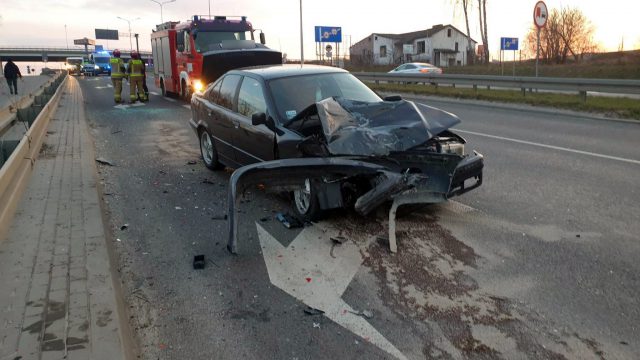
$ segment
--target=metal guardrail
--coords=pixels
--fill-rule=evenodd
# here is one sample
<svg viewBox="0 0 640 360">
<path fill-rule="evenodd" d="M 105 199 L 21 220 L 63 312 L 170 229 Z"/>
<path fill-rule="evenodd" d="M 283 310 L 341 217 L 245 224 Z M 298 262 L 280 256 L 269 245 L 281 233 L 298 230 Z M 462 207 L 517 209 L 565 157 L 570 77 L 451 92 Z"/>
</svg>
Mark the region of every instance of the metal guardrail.
<svg viewBox="0 0 640 360">
<path fill-rule="evenodd" d="M 472 86 L 476 91 L 478 87 L 493 87 L 521 89 L 524 96 L 527 89 L 578 92 L 586 101 L 586 95 L 588 91 L 595 92 L 625 94 L 640 94 L 640 80 L 602 79 L 562 78 L 530 77 L 491 76 L 481 75 L 439 74 L 397 74 L 362 72 L 354 72 L 353 75 L 364 81 L 404 83 L 412 82 L 436 85 L 461 85 Z"/>
</svg>

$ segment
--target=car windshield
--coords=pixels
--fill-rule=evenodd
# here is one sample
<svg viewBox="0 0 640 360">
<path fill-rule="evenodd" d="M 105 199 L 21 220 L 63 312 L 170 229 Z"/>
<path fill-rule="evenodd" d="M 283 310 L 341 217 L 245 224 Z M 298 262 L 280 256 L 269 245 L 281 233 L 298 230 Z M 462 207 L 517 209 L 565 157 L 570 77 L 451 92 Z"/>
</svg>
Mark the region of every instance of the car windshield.
<svg viewBox="0 0 640 360">
<path fill-rule="evenodd" d="M 268 85 L 273 96 L 278 113 L 282 119 L 289 120 L 293 118 L 304 109 L 313 104 L 327 98 L 334 97 L 339 97 L 350 100 L 366 102 L 378 102 L 383 100 L 373 92 L 373 91 L 352 75 L 348 73 L 334 73 L 330 74 L 325 74 L 309 75 L 283 78 L 270 81 Z"/>
<path fill-rule="evenodd" d="M 109 57 L 94 57 L 95 63 L 109 63 L 110 59 Z"/>
<path fill-rule="evenodd" d="M 226 40 L 251 40 L 251 35 L 249 31 L 231 32 L 221 32 L 203 31 L 199 31 L 195 40 L 196 51 L 200 53 L 209 51 L 217 49 L 217 44 L 219 44 Z"/>
</svg>

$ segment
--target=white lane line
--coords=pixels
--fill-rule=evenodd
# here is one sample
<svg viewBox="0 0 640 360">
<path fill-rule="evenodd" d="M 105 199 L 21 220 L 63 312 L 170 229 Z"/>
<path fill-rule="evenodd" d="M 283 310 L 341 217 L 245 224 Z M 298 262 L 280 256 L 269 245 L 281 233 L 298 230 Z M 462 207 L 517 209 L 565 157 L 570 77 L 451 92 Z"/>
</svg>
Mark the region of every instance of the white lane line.
<svg viewBox="0 0 640 360">
<path fill-rule="evenodd" d="M 170 102 L 176 102 L 176 100 L 171 98 L 165 97 L 164 98 L 164 99 Z"/>
<path fill-rule="evenodd" d="M 149 92 L 149 94 L 157 96 L 158 95 L 160 94 L 156 92 L 151 91 L 153 92 Z"/>
<path fill-rule="evenodd" d="M 184 104 L 186 105 L 181 105 L 184 107 L 188 109 L 191 109 L 190 105 Z"/>
<path fill-rule="evenodd" d="M 462 130 L 458 129 L 454 129 L 455 133 L 456 132 L 464 133 L 479 136 L 518 143 L 529 145 L 541 147 L 550 149 L 563 151 L 596 157 L 613 160 L 630 163 L 636 164 L 640 165 L 640 160 L 631 159 L 613 156 L 596 153 L 574 149 L 550 145 L 528 141 L 504 137 L 482 133 L 475 132 Z"/>
</svg>

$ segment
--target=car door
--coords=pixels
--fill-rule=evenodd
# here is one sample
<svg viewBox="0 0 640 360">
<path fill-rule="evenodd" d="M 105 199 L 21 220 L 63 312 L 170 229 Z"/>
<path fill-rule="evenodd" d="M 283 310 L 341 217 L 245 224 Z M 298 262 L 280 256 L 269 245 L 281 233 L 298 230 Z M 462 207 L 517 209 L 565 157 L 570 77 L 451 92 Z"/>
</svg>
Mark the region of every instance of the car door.
<svg viewBox="0 0 640 360">
<path fill-rule="evenodd" d="M 254 113 L 267 113 L 267 105 L 263 84 L 258 80 L 248 76 L 244 76 L 238 92 L 237 103 L 237 111 L 236 116 L 233 121 L 235 126 L 234 139 L 234 144 L 236 160 L 243 165 L 274 159 L 274 151 L 275 135 L 273 131 L 269 129 L 264 125 L 253 126 L 251 118 Z"/>
<path fill-rule="evenodd" d="M 234 124 L 232 120 L 234 117 L 233 108 L 238 86 L 241 79 L 241 75 L 230 74 L 217 81 L 221 84 L 216 84 L 205 101 L 204 120 L 213 139 L 218 154 L 222 159 L 224 163 L 230 166 L 237 164 L 233 147 Z"/>
</svg>

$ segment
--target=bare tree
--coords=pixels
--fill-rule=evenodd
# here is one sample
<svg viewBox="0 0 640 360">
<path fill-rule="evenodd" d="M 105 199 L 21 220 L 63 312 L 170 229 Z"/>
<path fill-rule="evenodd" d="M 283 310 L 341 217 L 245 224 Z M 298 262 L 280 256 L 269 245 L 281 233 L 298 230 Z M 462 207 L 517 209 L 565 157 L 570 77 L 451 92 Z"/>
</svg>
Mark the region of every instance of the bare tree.
<svg viewBox="0 0 640 360">
<path fill-rule="evenodd" d="M 487 21 L 486 6 L 487 0 L 478 0 L 479 17 L 479 21 L 481 36 L 483 44 L 483 55 L 485 63 L 489 63 L 489 51 L 487 29 Z"/>
<path fill-rule="evenodd" d="M 474 49 L 472 49 L 472 46 L 470 34 L 469 18 L 470 2 L 472 0 L 453 0 L 454 7 L 460 6 L 463 11 L 466 28 L 467 41 L 467 58 L 469 64 L 473 64 L 475 56 Z"/>
<path fill-rule="evenodd" d="M 584 53 L 593 52 L 599 48 L 593 40 L 593 35 L 594 29 L 590 22 L 578 8 L 564 8 L 560 10 L 552 9 L 547 20 L 546 26 L 540 30 L 541 59 L 546 62 L 565 63 L 570 55 L 577 61 L 581 59 Z M 530 53 L 535 54 L 537 29 L 533 26 L 527 36 L 527 48 Z"/>
</svg>

